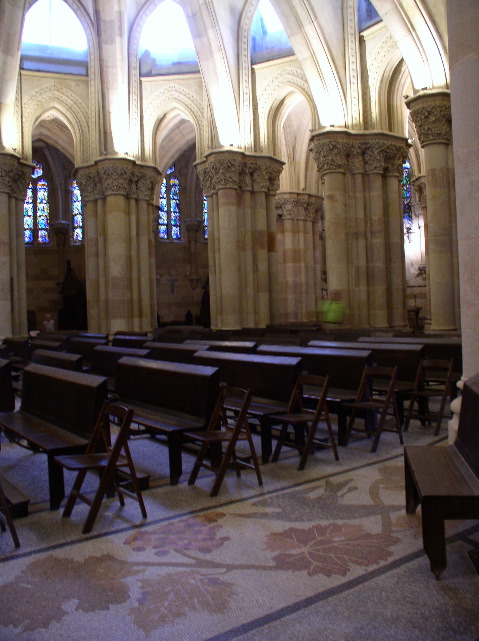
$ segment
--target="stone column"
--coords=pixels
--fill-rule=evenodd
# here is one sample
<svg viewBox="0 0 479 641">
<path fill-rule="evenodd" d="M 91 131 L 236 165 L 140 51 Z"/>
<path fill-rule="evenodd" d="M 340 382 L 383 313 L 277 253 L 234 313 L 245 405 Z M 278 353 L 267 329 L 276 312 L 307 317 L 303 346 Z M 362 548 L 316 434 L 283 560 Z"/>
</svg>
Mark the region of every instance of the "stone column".
<svg viewBox="0 0 479 641">
<path fill-rule="evenodd" d="M 313 135 L 311 149 L 319 171 L 324 180 L 325 244 L 328 290 L 339 290 L 350 311 L 350 323 L 358 327 L 396 327 L 405 325 L 405 278 L 399 162 L 407 156 L 408 145 L 405 138 L 385 132 L 354 132 L 338 129 L 329 129 Z"/>
<path fill-rule="evenodd" d="M 424 150 L 424 156 L 428 205 L 427 209 L 428 227 L 426 242 L 429 270 L 431 317 L 431 330 L 456 330 L 455 305 L 457 284 L 454 277 L 456 270 L 454 263 L 453 241 L 455 234 L 452 230 L 454 218 L 451 206 L 451 189 L 453 189 L 453 177 L 450 159 L 451 127 L 451 119 L 450 96 L 448 91 L 432 91 L 421 92 L 406 102 L 417 130 L 420 143 Z"/>
<path fill-rule="evenodd" d="M 202 220 L 194 218 L 196 219 L 186 219 L 184 222 L 187 235 L 190 254 L 190 263 L 188 276 L 188 280 L 192 289 L 196 291 L 201 279 L 198 275 L 197 266 L 197 256 L 198 234 L 202 227 Z"/>
<path fill-rule="evenodd" d="M 159 173 L 156 168 L 139 164 L 129 158 L 105 158 L 90 166 L 77 169 L 76 177 L 82 191 L 85 213 L 85 244 L 88 326 L 90 331 L 111 332 L 123 329 L 140 330 L 149 330 L 155 325 L 156 302 L 155 289 L 151 282 L 154 273 L 151 264 L 154 259 L 154 248 L 151 229 L 151 216 L 150 205 L 158 192 Z"/>
<path fill-rule="evenodd" d="M 283 163 L 271 157 L 264 157 L 227 149 L 208 153 L 204 160 L 196 165 L 204 190 L 208 197 L 209 225 L 209 267 L 211 314 L 211 326 L 215 329 L 238 329 L 246 326 L 263 327 L 270 321 L 271 297 L 271 220 L 268 195 L 276 188 Z"/>
<path fill-rule="evenodd" d="M 303 193 L 283 192 L 276 196 L 276 207 L 278 246 L 278 265 L 282 307 L 280 322 L 310 322 L 316 320 L 318 304 L 321 299 L 321 258 L 323 253 L 320 226 L 322 199 L 318 196 Z"/>
<path fill-rule="evenodd" d="M 351 151 L 351 142 L 348 137 L 335 132 L 324 132 L 314 136 L 311 150 L 319 171 L 324 181 L 324 222 L 327 280 L 329 290 L 339 290 L 343 299 L 349 307 L 349 269 L 350 257 L 348 253 L 347 208 L 348 200 L 346 174 L 348 170 L 348 158 Z"/>
<path fill-rule="evenodd" d="M 27 316 L 25 254 L 23 223 L 23 205 L 29 180 L 32 172 L 32 167 L 12 154 L 0 153 L 0 336 L 27 334 Z"/>
</svg>

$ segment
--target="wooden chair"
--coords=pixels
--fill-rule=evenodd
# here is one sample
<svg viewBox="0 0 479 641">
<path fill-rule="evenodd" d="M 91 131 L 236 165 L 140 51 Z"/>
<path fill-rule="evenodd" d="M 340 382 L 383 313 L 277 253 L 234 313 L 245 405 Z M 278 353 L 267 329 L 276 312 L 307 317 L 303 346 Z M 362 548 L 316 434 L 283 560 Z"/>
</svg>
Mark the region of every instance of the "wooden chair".
<svg viewBox="0 0 479 641">
<path fill-rule="evenodd" d="M 303 372 L 298 377 L 290 404 L 289 412 L 269 416 L 269 420 L 274 424 L 281 424 L 281 428 L 271 462 L 277 462 L 283 445 L 297 449 L 301 454 L 298 471 L 304 470 L 309 455 L 312 451 L 315 444 L 322 448 L 330 446 L 333 450 L 335 460 L 339 460 L 334 434 L 332 428 L 326 401 L 329 385 L 329 378 L 317 375 L 313 375 Z M 327 440 L 318 438 L 318 429 L 322 426 L 326 426 Z M 289 439 L 289 425 L 294 429 L 294 440 Z M 315 407 L 310 409 L 307 406 L 313 398 L 315 402 Z M 324 428 L 320 432 L 324 437 Z"/>
<path fill-rule="evenodd" d="M 226 472 L 231 465 L 239 478 L 241 472 L 241 468 L 254 469 L 260 486 L 263 484 L 259 463 L 247 418 L 247 413 L 251 399 L 251 390 L 221 384 L 220 393 L 206 431 L 184 433 L 185 439 L 198 443 L 200 447 L 198 455 L 188 481 L 189 485 L 195 484 L 201 466 L 215 473 L 216 478 L 210 493 L 211 498 L 217 496 Z M 247 441 L 252 462 L 243 457 L 239 458 L 236 451 L 238 441 Z M 239 411 L 233 415 L 227 411 L 226 406 L 232 399 L 240 402 Z M 210 463 L 204 460 L 210 451 Z"/>
<path fill-rule="evenodd" d="M 116 490 L 121 506 L 125 506 L 124 495 L 137 500 L 140 505 L 142 517 L 146 518 L 147 514 L 128 443 L 129 430 L 133 415 L 133 410 L 125 408 L 121 404 L 106 402 L 99 416 L 90 442 L 84 454 L 59 456 L 54 458 L 55 462 L 69 470 L 78 472 L 62 515 L 64 517 L 70 516 L 77 499 L 91 505 L 82 532 L 85 534 L 90 532 L 92 528 L 104 496 L 113 486 Z M 81 492 L 81 488 L 88 471 L 101 473 L 98 488 L 92 499 Z M 120 484 L 118 471 L 123 471 L 130 477 L 133 488 L 133 492 L 126 488 L 124 484 Z M 112 444 L 110 436 L 110 419 L 113 419 L 118 428 L 117 436 Z"/>
<path fill-rule="evenodd" d="M 14 544 L 16 548 L 20 547 L 20 543 L 13 520 L 11 514 L 10 509 L 0 480 L 0 528 L 2 532 L 6 532 L 6 525 L 8 525 Z"/>
<path fill-rule="evenodd" d="M 397 378 L 397 367 L 371 366 L 365 366 L 358 389 L 355 401 L 346 403 L 346 407 L 351 408 L 351 413 L 348 422 L 345 439 L 347 445 L 352 431 L 365 432 L 369 438 L 374 435 L 372 446 L 370 452 L 376 452 L 380 438 L 383 431 L 389 431 L 398 432 L 400 443 L 403 444 L 402 428 L 396 401 L 395 390 Z M 357 417 L 364 417 L 364 428 L 355 426 Z"/>
<path fill-rule="evenodd" d="M 422 425 L 436 423 L 434 435 L 439 435 L 447 398 L 451 398 L 453 369 L 454 361 L 445 359 L 422 359 L 419 365 L 404 423 L 404 431 L 407 431 L 411 419 L 419 419 Z M 440 407 L 436 410 L 431 409 L 430 402 L 433 399 L 437 399 Z"/>
</svg>

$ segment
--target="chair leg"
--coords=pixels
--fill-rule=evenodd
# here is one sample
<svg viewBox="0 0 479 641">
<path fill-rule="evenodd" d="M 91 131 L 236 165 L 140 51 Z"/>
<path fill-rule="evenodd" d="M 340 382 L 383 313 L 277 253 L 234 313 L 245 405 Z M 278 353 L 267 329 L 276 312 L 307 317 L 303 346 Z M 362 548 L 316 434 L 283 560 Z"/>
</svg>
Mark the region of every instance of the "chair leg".
<svg viewBox="0 0 479 641">
<path fill-rule="evenodd" d="M 285 439 L 288 427 L 288 423 L 283 422 L 281 428 L 280 433 L 278 436 L 277 441 L 273 455 L 271 461 L 273 462 L 277 462 Z"/>
<path fill-rule="evenodd" d="M 78 472 L 71 491 L 62 514 L 62 517 L 70 517 L 73 509 L 77 500 L 79 496 L 82 485 L 87 473 L 86 469 Z"/>
<path fill-rule="evenodd" d="M 208 448 L 208 444 L 204 442 L 201 446 L 189 478 L 188 481 L 188 485 L 192 485 L 195 484 L 197 477 L 202 465 L 202 463 L 206 455 Z"/>
<path fill-rule="evenodd" d="M 16 548 L 20 547 L 20 543 L 7 501 L 6 497 L 4 493 L 2 486 L 0 482 L 0 509 L 3 514 L 10 531 L 14 544 Z M 3 531 L 7 530 L 6 529 L 2 518 L 0 514 L 0 521 L 3 525 L 2 530 Z"/>
<path fill-rule="evenodd" d="M 263 485 L 262 475 L 261 472 L 259 462 L 251 433 L 251 432 L 248 426 L 247 431 L 247 438 L 249 445 L 251 454 L 253 461 L 253 465 L 255 469 L 256 474 L 259 486 Z"/>
</svg>

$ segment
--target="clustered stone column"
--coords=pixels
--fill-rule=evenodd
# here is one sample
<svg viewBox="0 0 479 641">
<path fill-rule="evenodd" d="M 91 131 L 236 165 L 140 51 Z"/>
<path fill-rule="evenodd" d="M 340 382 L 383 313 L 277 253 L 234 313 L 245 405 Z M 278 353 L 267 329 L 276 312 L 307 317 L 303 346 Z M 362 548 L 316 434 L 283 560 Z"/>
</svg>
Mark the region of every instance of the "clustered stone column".
<svg viewBox="0 0 479 641">
<path fill-rule="evenodd" d="M 140 331 L 149 329 L 156 324 L 156 300 L 154 246 L 154 237 L 152 231 L 152 221 L 157 213 L 154 200 L 159 188 L 160 174 L 155 167 L 140 164 L 130 159 L 113 157 L 96 161 L 93 165 L 76 169 L 75 176 L 81 189 L 85 212 L 85 250 L 88 320 L 89 330 L 96 332 L 113 332 L 127 329 Z"/>
<path fill-rule="evenodd" d="M 280 322 L 311 322 L 317 320 L 318 312 L 318 303 L 321 299 L 323 263 L 323 236 L 321 227 L 322 197 L 305 193 L 281 192 L 275 200 L 277 223 L 277 238 L 278 270 L 280 289 L 280 307 L 281 311 Z"/>
<path fill-rule="evenodd" d="M 209 227 L 208 238 L 211 318 L 211 326 L 215 329 L 238 329 L 242 327 L 263 327 L 274 320 L 277 314 L 277 303 L 278 291 L 276 257 L 276 237 L 274 200 L 279 184 L 279 177 L 284 163 L 270 156 L 261 156 L 228 149 L 211 152 L 196 165 L 203 189 L 208 199 Z"/>
<path fill-rule="evenodd" d="M 430 302 L 431 330 L 449 330 L 456 329 L 458 324 L 455 310 L 459 309 L 458 300 L 459 289 L 458 278 L 457 242 L 454 197 L 454 182 L 451 143 L 452 138 L 450 96 L 448 91 L 430 91 L 418 93 L 406 102 L 411 114 L 424 154 L 427 197 L 427 225 L 426 248 L 430 290 Z"/>
<path fill-rule="evenodd" d="M 13 154 L 0 153 L 0 336 L 15 335 L 22 335 L 27 333 L 27 317 L 25 252 L 23 222 L 23 209 L 26 192 L 32 171 L 32 166 L 26 163 Z"/>
<path fill-rule="evenodd" d="M 401 198 L 402 163 L 407 159 L 408 143 L 403 137 L 383 132 L 367 133 L 336 129 L 319 132 L 312 137 L 311 150 L 324 184 L 324 223 L 327 281 L 329 290 L 339 290 L 350 312 L 350 324 L 359 327 L 402 327 L 406 325 L 404 245 Z"/>
</svg>

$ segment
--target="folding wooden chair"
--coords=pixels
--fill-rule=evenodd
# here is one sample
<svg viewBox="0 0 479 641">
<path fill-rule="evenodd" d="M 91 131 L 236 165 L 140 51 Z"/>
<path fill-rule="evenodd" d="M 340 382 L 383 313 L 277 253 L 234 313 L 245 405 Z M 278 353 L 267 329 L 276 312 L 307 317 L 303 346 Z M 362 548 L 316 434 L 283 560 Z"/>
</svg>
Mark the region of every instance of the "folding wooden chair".
<svg viewBox="0 0 479 641">
<path fill-rule="evenodd" d="M 57 456 L 54 460 L 65 468 L 78 473 L 62 515 L 64 517 L 70 517 L 77 498 L 91 506 L 82 531 L 85 534 L 91 531 L 103 499 L 112 486 L 117 492 L 121 507 L 125 506 L 124 495 L 137 500 L 140 505 L 142 517 L 146 518 L 147 514 L 128 443 L 129 430 L 134 411 L 119 404 L 106 402 L 99 416 L 90 442 L 84 454 Z M 81 488 L 88 471 L 101 473 L 98 488 L 92 499 L 81 492 Z M 133 487 L 133 491 L 128 490 L 120 481 L 118 474 L 120 470 L 129 474 Z M 118 430 L 114 443 L 111 443 L 110 430 L 110 418 L 115 420 Z"/>
<path fill-rule="evenodd" d="M 199 452 L 188 481 L 189 486 L 194 484 L 202 467 L 214 472 L 216 477 L 210 494 L 211 498 L 217 496 L 226 472 L 231 465 L 239 478 L 242 468 L 255 470 L 259 486 L 263 484 L 259 463 L 247 418 L 247 412 L 251 399 L 252 391 L 236 387 L 228 387 L 222 383 L 219 396 L 206 431 L 194 432 L 188 432 L 184 434 L 185 438 L 200 445 Z M 252 462 L 245 460 L 249 457 L 237 457 L 236 446 L 239 441 L 248 442 L 249 452 Z M 240 402 L 238 411 L 234 416 L 224 407 L 233 399 Z M 210 457 L 209 462 L 204 461 L 209 451 Z"/>
<path fill-rule="evenodd" d="M 271 462 L 277 462 L 283 445 L 297 449 L 301 455 L 298 467 L 298 472 L 304 469 L 308 458 L 315 445 L 322 448 L 329 447 L 333 449 L 335 460 L 339 460 L 338 453 L 326 401 L 330 378 L 303 372 L 298 377 L 290 404 L 290 411 L 277 414 L 268 417 L 272 424 L 281 424 L 281 428 Z M 325 432 L 322 426 L 326 427 L 327 440 L 318 436 L 318 428 L 324 437 Z M 294 431 L 294 436 L 292 441 L 289 432 L 290 425 Z M 310 409 L 307 406 L 314 399 L 315 407 Z"/>
<path fill-rule="evenodd" d="M 397 377 L 397 367 L 371 366 L 365 366 L 356 397 L 354 402 L 344 403 L 345 407 L 351 408 L 351 413 L 348 422 L 345 439 L 346 446 L 352 431 L 363 432 L 369 437 L 374 436 L 370 452 L 376 452 L 382 432 L 387 431 L 398 432 L 400 443 L 403 444 L 402 428 L 396 401 L 395 388 Z M 360 417 L 364 418 L 364 428 L 356 426 L 356 420 Z"/>
<path fill-rule="evenodd" d="M 11 514 L 10 509 L 0 480 L 0 528 L 2 532 L 6 532 L 6 525 L 8 525 L 14 544 L 16 548 L 20 547 L 20 543 L 13 520 Z"/>
<path fill-rule="evenodd" d="M 444 359 L 422 359 L 419 365 L 404 423 L 404 431 L 407 431 L 411 419 L 421 420 L 421 424 L 431 424 L 436 421 L 435 435 L 439 435 L 447 398 L 451 398 L 451 391 L 454 360 Z M 438 410 L 432 410 L 430 402 L 435 398 L 439 404 Z"/>
</svg>

